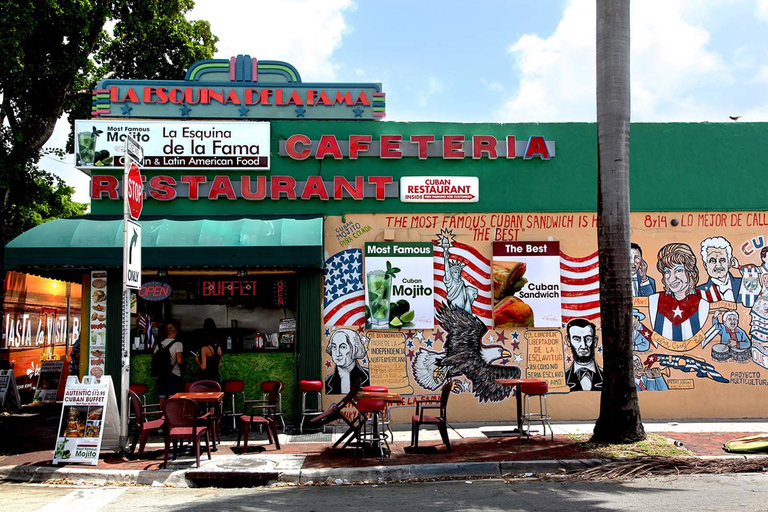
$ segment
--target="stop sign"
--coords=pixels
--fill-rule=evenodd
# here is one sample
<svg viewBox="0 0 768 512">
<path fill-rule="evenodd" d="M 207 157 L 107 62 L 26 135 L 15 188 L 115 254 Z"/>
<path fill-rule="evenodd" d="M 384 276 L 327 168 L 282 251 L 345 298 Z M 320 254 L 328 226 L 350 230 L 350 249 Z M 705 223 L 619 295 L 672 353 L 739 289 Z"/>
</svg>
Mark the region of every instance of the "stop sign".
<svg viewBox="0 0 768 512">
<path fill-rule="evenodd" d="M 132 163 L 128 172 L 125 187 L 125 192 L 127 199 L 130 217 L 135 220 L 139 219 L 143 206 L 143 187 L 139 167 L 134 163 Z"/>
</svg>

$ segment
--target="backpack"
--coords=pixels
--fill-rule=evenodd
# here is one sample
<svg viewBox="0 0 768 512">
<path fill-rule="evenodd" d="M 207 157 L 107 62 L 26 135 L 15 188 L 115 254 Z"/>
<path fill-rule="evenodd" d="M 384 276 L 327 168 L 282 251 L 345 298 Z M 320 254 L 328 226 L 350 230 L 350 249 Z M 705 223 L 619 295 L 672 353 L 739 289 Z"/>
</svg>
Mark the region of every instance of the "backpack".
<svg viewBox="0 0 768 512">
<path fill-rule="evenodd" d="M 177 363 L 175 360 L 171 361 L 170 348 L 179 340 L 175 340 L 165 346 L 161 342 L 152 356 L 150 372 L 151 376 L 155 378 L 168 378 L 171 374 L 174 367 Z"/>
</svg>

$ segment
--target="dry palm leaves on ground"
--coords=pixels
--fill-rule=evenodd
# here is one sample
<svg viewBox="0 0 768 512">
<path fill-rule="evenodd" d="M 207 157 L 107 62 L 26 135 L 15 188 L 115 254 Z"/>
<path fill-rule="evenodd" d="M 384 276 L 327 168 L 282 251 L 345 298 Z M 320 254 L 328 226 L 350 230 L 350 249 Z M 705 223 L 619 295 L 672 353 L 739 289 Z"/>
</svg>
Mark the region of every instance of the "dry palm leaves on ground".
<svg viewBox="0 0 768 512">
<path fill-rule="evenodd" d="M 755 457 L 732 459 L 705 459 L 694 457 L 640 457 L 632 459 L 612 462 L 583 470 L 578 470 L 558 475 L 552 475 L 547 479 L 558 480 L 628 480 L 639 477 L 660 476 L 673 476 L 685 474 L 717 474 L 757 472 L 768 471 L 768 457 Z"/>
</svg>

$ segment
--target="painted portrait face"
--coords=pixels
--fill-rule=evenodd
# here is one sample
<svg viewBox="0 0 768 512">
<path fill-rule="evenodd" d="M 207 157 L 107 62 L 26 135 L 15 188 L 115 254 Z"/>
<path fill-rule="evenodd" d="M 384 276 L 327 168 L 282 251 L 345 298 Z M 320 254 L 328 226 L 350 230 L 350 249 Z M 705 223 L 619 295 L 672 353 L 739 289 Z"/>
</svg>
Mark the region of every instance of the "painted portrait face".
<svg viewBox="0 0 768 512">
<path fill-rule="evenodd" d="M 735 329 L 738 323 L 738 316 L 734 314 L 730 315 L 729 315 L 723 320 L 725 320 L 725 324 L 728 329 L 733 330 Z"/>
<path fill-rule="evenodd" d="M 638 316 L 633 315 L 632 320 L 633 330 L 637 330 L 638 329 L 640 324 L 640 320 Z"/>
<path fill-rule="evenodd" d="M 352 362 L 352 347 L 345 336 L 336 336 L 331 339 L 330 343 L 331 355 L 334 362 L 337 366 L 346 367 Z"/>
<path fill-rule="evenodd" d="M 591 326 L 580 327 L 576 326 L 572 326 L 569 330 L 568 336 L 570 345 L 571 345 L 573 354 L 575 360 L 582 363 L 590 361 L 594 358 L 594 345 L 596 340 L 593 332 Z"/>
<path fill-rule="evenodd" d="M 714 248 L 707 248 L 707 256 L 704 265 L 707 273 L 711 278 L 724 279 L 728 273 L 730 265 L 727 254 L 726 249 Z"/>
<path fill-rule="evenodd" d="M 636 376 L 640 376 L 644 373 L 644 369 L 641 361 L 639 357 L 638 356 L 634 356 L 633 360 L 633 364 L 634 370 Z"/>
<path fill-rule="evenodd" d="M 687 291 L 689 279 L 684 266 L 682 265 L 676 265 L 673 267 L 664 269 L 663 279 L 667 290 L 676 296 L 682 293 L 683 294 Z"/>
<path fill-rule="evenodd" d="M 763 316 L 768 316 L 768 299 L 759 298 L 753 306 L 754 310 L 759 313 Z"/>
<path fill-rule="evenodd" d="M 637 249 L 631 249 L 631 271 L 633 275 L 637 273 L 640 268 L 642 260 L 642 256 Z"/>
<path fill-rule="evenodd" d="M 460 266 L 456 265 L 457 266 L 451 266 L 450 268 L 450 272 L 455 281 L 459 279 L 461 275 L 462 269 Z"/>
</svg>

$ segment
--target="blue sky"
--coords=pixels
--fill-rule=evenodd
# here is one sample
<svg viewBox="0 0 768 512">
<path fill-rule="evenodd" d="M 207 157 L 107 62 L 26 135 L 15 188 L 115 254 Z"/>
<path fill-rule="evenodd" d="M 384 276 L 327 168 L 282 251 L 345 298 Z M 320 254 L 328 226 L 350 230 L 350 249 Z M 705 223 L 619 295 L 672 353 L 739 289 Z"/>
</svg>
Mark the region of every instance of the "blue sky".
<svg viewBox="0 0 768 512">
<path fill-rule="evenodd" d="M 595 121 L 595 2 L 591 0 L 473 0 L 390 0 L 381 3 L 370 0 L 197 0 L 190 19 L 208 19 L 219 39 L 217 58 L 227 58 L 240 53 L 266 60 L 284 60 L 296 66 L 305 82 L 380 82 L 387 95 L 387 121 L 501 122 L 550 122 Z M 740 122 L 768 121 L 768 0 L 646 0 L 631 2 L 631 64 L 632 118 L 634 122 L 731 122 L 728 116 L 741 116 Z M 63 165 L 45 157 L 44 167 L 61 173 L 78 191 L 76 199 L 87 202 L 88 179 L 72 167 L 73 158 Z M 63 146 L 67 127 L 59 127 L 49 144 Z"/>
</svg>

